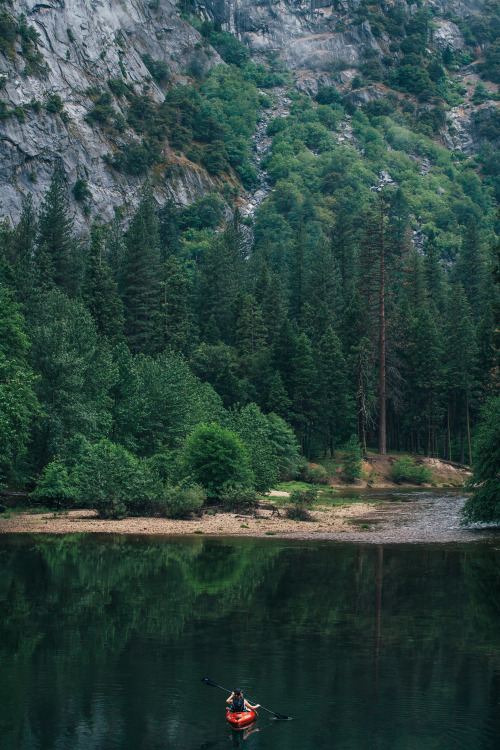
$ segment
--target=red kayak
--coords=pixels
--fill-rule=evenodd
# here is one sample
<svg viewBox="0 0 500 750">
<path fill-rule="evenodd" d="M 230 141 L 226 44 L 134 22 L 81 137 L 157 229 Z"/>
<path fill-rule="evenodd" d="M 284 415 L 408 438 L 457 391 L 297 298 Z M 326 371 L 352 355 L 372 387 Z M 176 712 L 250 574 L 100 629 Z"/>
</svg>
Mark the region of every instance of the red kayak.
<svg viewBox="0 0 500 750">
<path fill-rule="evenodd" d="M 226 720 L 235 728 L 241 728 L 249 725 L 256 719 L 257 715 L 256 711 L 252 710 L 248 710 L 243 712 L 231 712 L 229 708 L 226 713 Z"/>
</svg>

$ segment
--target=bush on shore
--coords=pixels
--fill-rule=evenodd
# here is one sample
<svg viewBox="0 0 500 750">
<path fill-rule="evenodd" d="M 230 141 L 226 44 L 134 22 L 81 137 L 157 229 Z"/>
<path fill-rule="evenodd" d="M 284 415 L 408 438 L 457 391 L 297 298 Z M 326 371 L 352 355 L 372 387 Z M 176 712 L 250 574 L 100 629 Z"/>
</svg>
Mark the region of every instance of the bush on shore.
<svg viewBox="0 0 500 750">
<path fill-rule="evenodd" d="M 286 517 L 293 520 L 308 521 L 312 519 L 308 509 L 317 499 L 317 490 L 311 488 L 304 491 L 302 490 L 294 490 L 291 494 L 289 499 L 290 505 L 287 509 L 286 513 Z"/>
<path fill-rule="evenodd" d="M 417 466 L 414 461 L 410 456 L 402 456 L 391 468 L 391 474 L 394 481 L 398 484 L 405 482 L 420 484 L 431 481 L 432 477 L 432 472 L 427 466 Z"/>
</svg>

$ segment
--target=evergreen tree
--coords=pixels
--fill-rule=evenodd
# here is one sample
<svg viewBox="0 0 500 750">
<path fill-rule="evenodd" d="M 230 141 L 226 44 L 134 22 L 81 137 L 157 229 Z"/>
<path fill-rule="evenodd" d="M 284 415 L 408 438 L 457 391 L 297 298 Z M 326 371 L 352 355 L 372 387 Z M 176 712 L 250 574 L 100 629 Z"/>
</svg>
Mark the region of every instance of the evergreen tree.
<svg viewBox="0 0 500 750">
<path fill-rule="evenodd" d="M 460 446 L 459 460 L 465 463 L 465 436 L 467 436 L 469 463 L 471 459 L 470 422 L 471 409 L 475 404 L 475 399 L 477 384 L 477 347 L 474 329 L 471 320 L 471 312 L 462 285 L 456 283 L 451 291 L 447 314 L 445 361 L 445 375 L 448 392 L 448 450 L 451 458 L 451 430 L 459 434 Z"/>
<path fill-rule="evenodd" d="M 19 475 L 20 462 L 26 452 L 28 446 L 34 419 L 39 415 L 39 408 L 34 389 L 35 378 L 27 360 L 29 345 L 24 318 L 17 303 L 13 300 L 12 295 L 4 285 L 0 284 L 0 482 L 16 480 L 21 481 L 26 478 Z"/>
<path fill-rule="evenodd" d="M 468 488 L 473 493 L 465 504 L 463 510 L 464 523 L 482 522 L 499 524 L 500 520 L 500 396 L 496 395 L 489 399 L 484 405 L 481 412 L 481 419 L 474 437 L 473 464 L 473 474 L 468 483 Z M 493 272 L 493 278 L 497 295 L 500 288 L 500 265 L 495 265 Z M 494 327 L 497 334 L 500 329 L 500 307 L 496 306 L 493 310 Z M 493 249 L 496 256 L 500 262 L 500 244 Z"/>
<path fill-rule="evenodd" d="M 274 343 L 272 357 L 272 365 L 274 369 L 279 371 L 287 393 L 291 396 L 292 390 L 292 363 L 295 355 L 296 347 L 296 333 L 289 320 L 285 319 L 279 331 Z"/>
<path fill-rule="evenodd" d="M 500 396 L 488 400 L 481 411 L 481 421 L 475 436 L 473 458 L 474 473 L 468 483 L 468 489 L 472 491 L 472 495 L 465 504 L 463 510 L 464 523 L 480 522 L 496 524 L 500 523 Z"/>
<path fill-rule="evenodd" d="M 494 376 L 496 365 L 495 336 L 495 327 L 494 306 L 491 302 L 487 306 L 484 314 L 478 324 L 476 331 L 476 336 L 478 351 L 478 374 L 481 387 L 487 392 L 494 387 Z"/>
<path fill-rule="evenodd" d="M 291 401 L 288 396 L 281 377 L 279 371 L 276 371 L 271 381 L 266 404 L 267 408 L 267 411 L 274 413 L 286 420 L 290 418 Z"/>
<path fill-rule="evenodd" d="M 132 452 L 137 452 L 137 426 L 140 420 L 141 407 L 140 403 L 142 388 L 142 383 L 133 358 L 127 346 L 123 342 L 115 346 L 112 353 L 113 363 L 116 373 L 115 380 L 110 389 L 112 424 L 111 436 L 114 443 L 119 443 Z"/>
<path fill-rule="evenodd" d="M 293 249 L 291 260 L 290 279 L 290 311 L 294 318 L 300 326 L 304 304 L 307 298 L 308 273 L 308 255 L 305 228 L 303 220 L 301 218 Z"/>
<path fill-rule="evenodd" d="M 387 304 L 390 274 L 394 268 L 397 249 L 392 242 L 385 198 L 380 194 L 377 205 L 366 218 L 366 228 L 360 260 L 361 275 L 360 282 L 360 290 L 363 296 L 370 326 L 366 333 L 377 346 L 378 354 L 378 453 L 384 455 L 387 451 L 386 403 L 387 379 Z M 373 323 L 376 315 L 377 320 L 376 333 Z"/>
<path fill-rule="evenodd" d="M 122 224 L 122 220 L 117 213 L 109 225 L 105 238 L 106 252 L 110 267 L 113 273 L 113 277 L 118 283 L 122 276 L 122 267 L 125 256 L 125 249 L 124 234 Z"/>
<path fill-rule="evenodd" d="M 237 375 L 238 369 L 238 362 L 236 352 L 232 347 L 221 343 L 214 345 L 202 343 L 193 353 L 190 363 L 194 373 L 202 380 L 208 382 L 220 397 L 225 407 L 229 407 L 236 403 L 242 403 L 244 395 L 241 382 Z"/>
<path fill-rule="evenodd" d="M 303 333 L 297 338 L 292 365 L 292 401 L 293 419 L 301 445 L 302 451 L 309 459 L 311 454 L 311 440 L 317 409 L 317 401 L 318 375 L 313 356 L 312 347 L 306 335 Z"/>
<path fill-rule="evenodd" d="M 427 288 L 427 282 L 423 258 L 416 250 L 413 245 L 410 251 L 403 260 L 404 283 L 404 292 L 410 304 L 412 310 L 415 311 L 426 306 L 428 297 Z"/>
<path fill-rule="evenodd" d="M 206 344 L 216 345 L 221 343 L 221 334 L 219 329 L 217 325 L 216 319 L 214 314 L 212 314 L 205 329 L 204 339 Z"/>
<path fill-rule="evenodd" d="M 261 310 L 255 299 L 252 295 L 248 294 L 244 296 L 237 321 L 236 330 L 236 348 L 238 349 L 244 369 L 248 369 L 255 354 L 261 350 L 265 345 L 266 337 L 267 332 L 264 323 Z"/>
<path fill-rule="evenodd" d="M 321 239 L 316 247 L 312 256 L 310 275 L 308 279 L 308 290 L 307 299 L 310 307 L 307 317 L 311 340 L 317 344 L 329 326 L 337 327 L 342 304 L 342 284 L 338 266 L 330 245 L 325 239 Z"/>
<path fill-rule="evenodd" d="M 94 319 L 99 334 L 103 335 L 111 343 L 117 343 L 122 336 L 124 320 L 123 311 L 123 304 L 119 296 L 117 284 L 112 277 L 112 272 L 108 264 L 104 249 L 104 234 L 101 226 L 94 224 L 91 231 L 91 239 L 89 252 L 87 256 L 85 274 L 81 292 L 82 300 Z"/>
<path fill-rule="evenodd" d="M 333 230 L 331 243 L 333 255 L 340 273 L 341 281 L 341 290 L 343 305 L 346 305 L 353 295 L 355 286 L 356 262 L 356 248 L 354 238 L 352 219 L 345 210 L 340 210 L 338 214 Z"/>
<path fill-rule="evenodd" d="M 14 243 L 16 284 L 20 302 L 26 302 L 31 292 L 34 280 L 34 263 L 38 225 L 37 215 L 34 209 L 31 192 L 23 201 L 22 212 L 14 233 Z"/>
<path fill-rule="evenodd" d="M 14 233 L 11 228 L 10 223 L 8 219 L 0 220 L 0 282 L 4 284 L 11 290 L 16 289 L 16 269 L 15 256 Z"/>
<path fill-rule="evenodd" d="M 274 272 L 271 277 L 269 285 L 260 303 L 264 321 L 267 331 L 267 337 L 268 345 L 272 347 L 281 328 L 287 316 L 287 306 L 284 287 L 283 283 L 278 273 Z"/>
<path fill-rule="evenodd" d="M 132 353 L 152 351 L 158 343 L 158 333 L 161 323 L 161 304 L 162 300 L 160 260 L 158 242 L 158 229 L 155 208 L 155 201 L 151 188 L 146 188 L 138 208 L 134 215 L 127 234 L 120 285 L 125 314 L 125 336 Z"/>
<path fill-rule="evenodd" d="M 330 452 L 330 457 L 334 457 L 336 441 L 343 438 L 351 430 L 350 417 L 351 413 L 346 364 L 340 340 L 332 328 L 328 327 L 320 342 L 318 352 L 318 376 L 319 380 L 318 399 L 318 413 L 326 446 Z"/>
<path fill-rule="evenodd" d="M 438 329 L 429 310 L 418 307 L 413 316 L 409 315 L 405 349 L 405 373 L 404 420 L 412 436 L 411 450 L 419 452 L 422 446 L 426 456 L 437 451 L 437 432 L 442 416 L 439 406 L 440 393 L 443 383 L 442 356 L 442 345 Z"/>
<path fill-rule="evenodd" d="M 73 228 L 72 221 L 69 217 L 69 209 L 63 175 L 60 168 L 56 167 L 53 173 L 49 189 L 42 204 L 39 218 L 38 249 L 48 254 L 53 272 L 53 281 L 55 285 L 67 292 L 74 292 L 74 280 L 72 264 L 72 258 L 74 250 L 74 245 L 72 236 Z M 47 269 L 47 264 L 43 264 Z"/>
<path fill-rule="evenodd" d="M 473 320 L 477 321 L 481 316 L 484 310 L 485 272 L 485 264 L 481 246 L 481 240 L 476 222 L 472 217 L 463 235 L 461 249 L 453 270 L 453 276 L 463 287 L 469 305 L 471 309 Z"/>
<path fill-rule="evenodd" d="M 200 270 L 199 303 L 202 333 L 213 315 L 223 341 L 231 342 L 234 332 L 234 303 L 242 289 L 243 263 L 243 258 L 238 227 L 232 226 L 229 231 L 220 234 L 212 241 Z"/>
<path fill-rule="evenodd" d="M 36 385 L 36 390 L 43 412 L 35 433 L 33 458 L 39 468 L 59 454 L 64 458 L 78 441 L 95 440 L 107 434 L 111 425 L 109 391 L 116 377 L 116 371 L 106 350 L 101 347 L 93 319 L 83 305 L 75 300 L 71 300 L 61 291 L 55 289 L 38 297 L 32 320 L 32 334 L 33 344 L 31 354 L 33 369 L 40 377 Z"/>
<path fill-rule="evenodd" d="M 187 356 L 192 347 L 194 332 L 191 289 L 187 276 L 178 260 L 173 255 L 169 255 L 165 262 L 164 301 L 163 299 L 163 345 Z"/>
<path fill-rule="evenodd" d="M 444 276 L 442 267 L 440 263 L 439 254 L 437 249 L 434 243 L 430 242 L 426 244 L 424 263 L 428 293 L 430 297 L 434 302 L 439 312 L 443 312 L 445 307 Z"/>
</svg>

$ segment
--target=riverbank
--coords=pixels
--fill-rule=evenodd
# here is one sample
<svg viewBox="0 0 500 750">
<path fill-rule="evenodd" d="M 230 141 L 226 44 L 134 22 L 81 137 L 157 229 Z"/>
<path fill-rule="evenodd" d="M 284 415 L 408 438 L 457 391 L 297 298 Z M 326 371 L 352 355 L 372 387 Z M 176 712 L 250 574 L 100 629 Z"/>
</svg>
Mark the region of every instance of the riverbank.
<svg viewBox="0 0 500 750">
<path fill-rule="evenodd" d="M 205 512 L 202 516 L 187 520 L 176 520 L 161 518 L 128 518 L 121 520 L 100 520 L 92 510 L 73 510 L 66 513 L 51 513 L 13 512 L 0 518 L 0 533 L 48 533 L 52 534 L 91 533 L 162 535 L 250 536 L 255 537 L 273 536 L 294 539 L 316 539 L 382 544 L 387 543 L 460 542 L 494 538 L 500 540 L 500 528 L 465 528 L 460 526 L 460 510 L 466 499 L 462 493 L 451 490 L 425 490 L 364 491 L 361 496 L 345 498 L 345 502 L 334 506 L 318 505 L 311 512 L 312 521 L 295 521 L 286 518 L 283 508 L 278 506 L 279 497 L 249 514 Z"/>
<path fill-rule="evenodd" d="M 392 472 L 395 465 L 403 456 L 411 458 L 417 467 L 426 467 L 431 473 L 431 483 L 425 486 L 459 488 L 463 487 L 471 475 L 471 471 L 466 465 L 455 462 L 433 457 L 427 457 L 417 454 L 406 454 L 390 453 L 383 455 L 369 452 L 367 458 L 362 465 L 362 478 L 355 480 L 352 486 L 359 488 L 398 488 L 402 486 L 411 487 L 416 485 L 406 484 L 398 484 L 393 480 Z M 345 477 L 343 476 L 341 467 L 343 454 L 339 451 L 337 460 L 330 463 L 326 462 L 327 467 L 331 476 L 330 483 L 336 488 L 346 487 Z"/>
</svg>

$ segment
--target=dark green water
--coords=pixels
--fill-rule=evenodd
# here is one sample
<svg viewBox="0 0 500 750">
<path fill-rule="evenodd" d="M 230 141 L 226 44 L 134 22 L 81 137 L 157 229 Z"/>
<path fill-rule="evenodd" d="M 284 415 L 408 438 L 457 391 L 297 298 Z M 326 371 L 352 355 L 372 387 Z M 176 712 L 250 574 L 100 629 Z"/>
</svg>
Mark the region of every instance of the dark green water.
<svg viewBox="0 0 500 750">
<path fill-rule="evenodd" d="M 340 750 L 499 750 L 500 739 L 500 543 L 393 547 L 292 543 L 274 540 L 171 539 L 80 536 L 56 537 L 1 536 L 0 541 L 0 747 L 4 750 L 93 750 L 112 748 L 131 750 L 230 748 L 241 743 L 244 750 L 303 750 L 329 748 Z M 290 722 L 274 722 L 262 711 L 252 734 L 230 733 L 223 716 L 224 693 L 200 683 L 205 674 L 227 687 L 241 686 L 250 698 L 296 718 Z"/>
</svg>

